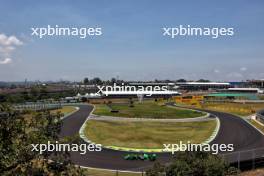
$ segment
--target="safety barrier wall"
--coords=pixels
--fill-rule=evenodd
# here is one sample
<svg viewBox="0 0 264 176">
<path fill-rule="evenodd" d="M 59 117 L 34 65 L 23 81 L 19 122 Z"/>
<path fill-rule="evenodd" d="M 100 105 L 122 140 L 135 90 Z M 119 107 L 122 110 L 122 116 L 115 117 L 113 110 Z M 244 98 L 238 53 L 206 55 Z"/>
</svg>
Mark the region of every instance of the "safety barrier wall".
<svg viewBox="0 0 264 176">
<path fill-rule="evenodd" d="M 264 111 L 261 111 L 257 113 L 256 116 L 256 120 L 257 120 L 263 124 L 264 124 Z"/>
<path fill-rule="evenodd" d="M 33 103 L 31 104 L 19 104 L 13 105 L 13 107 L 14 109 L 19 111 L 26 110 L 31 110 L 35 111 L 46 110 L 57 109 L 61 108 L 61 104 L 54 104 L 38 103 Z"/>
</svg>

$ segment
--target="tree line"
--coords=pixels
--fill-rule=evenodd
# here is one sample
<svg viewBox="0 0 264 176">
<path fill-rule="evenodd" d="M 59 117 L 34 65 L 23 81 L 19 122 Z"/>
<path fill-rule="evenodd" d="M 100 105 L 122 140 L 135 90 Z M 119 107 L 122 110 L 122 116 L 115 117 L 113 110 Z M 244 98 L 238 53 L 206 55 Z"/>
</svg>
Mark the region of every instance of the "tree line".
<svg viewBox="0 0 264 176">
<path fill-rule="evenodd" d="M 65 152 L 45 152 L 43 155 L 33 151 L 31 144 L 44 144 L 48 141 L 55 143 L 55 141 L 66 142 L 78 142 L 79 138 L 60 139 L 59 135 L 61 128 L 60 113 L 53 114 L 48 111 L 38 112 L 19 112 L 13 111 L 7 104 L 0 104 L 0 114 L 4 112 L 4 115 L 1 115 L 0 120 L 0 175 L 6 176 L 17 175 L 27 176 L 28 175 L 84 175 L 84 172 L 81 168 L 77 167 L 71 162 L 69 153 Z"/>
</svg>

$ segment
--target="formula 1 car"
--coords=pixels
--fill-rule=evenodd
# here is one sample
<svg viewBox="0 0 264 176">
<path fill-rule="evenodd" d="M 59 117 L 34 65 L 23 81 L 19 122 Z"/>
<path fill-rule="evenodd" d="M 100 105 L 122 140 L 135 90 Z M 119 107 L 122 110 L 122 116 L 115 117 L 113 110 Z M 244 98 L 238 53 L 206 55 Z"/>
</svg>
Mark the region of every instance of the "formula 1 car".
<svg viewBox="0 0 264 176">
<path fill-rule="evenodd" d="M 145 154 L 128 154 L 124 156 L 124 159 L 127 160 L 139 160 L 146 161 L 144 160 L 155 161 L 157 159 L 157 155 L 155 154 L 149 154 L 143 153 Z"/>
</svg>

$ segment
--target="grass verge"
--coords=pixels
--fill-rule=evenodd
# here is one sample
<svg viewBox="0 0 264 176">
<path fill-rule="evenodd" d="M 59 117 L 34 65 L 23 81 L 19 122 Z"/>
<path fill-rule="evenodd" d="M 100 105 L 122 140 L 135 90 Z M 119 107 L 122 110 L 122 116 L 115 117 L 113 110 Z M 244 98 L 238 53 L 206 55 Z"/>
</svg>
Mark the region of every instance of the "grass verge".
<svg viewBox="0 0 264 176">
<path fill-rule="evenodd" d="M 159 105 L 158 103 L 150 102 L 143 102 L 142 104 L 140 103 L 134 103 L 134 107 L 131 107 L 127 104 L 111 104 L 110 107 L 114 110 L 119 111 L 117 112 L 111 112 L 111 110 L 107 105 L 103 104 L 98 104 L 96 105 L 96 109 L 93 113 L 97 115 L 110 116 L 122 117 L 135 118 L 150 118 L 163 119 L 168 118 L 166 119 L 193 118 L 203 116 L 206 114 L 204 113 L 185 109 L 177 108 L 170 108 L 164 105 Z"/>
<path fill-rule="evenodd" d="M 106 121 L 88 120 L 87 124 L 84 132 L 88 139 L 96 143 L 100 143 L 104 146 L 114 146 L 131 148 L 142 149 L 162 149 L 164 144 L 176 144 L 181 141 L 184 143 L 189 141 L 193 143 L 201 143 L 208 139 L 212 134 L 216 127 L 216 121 L 214 120 L 210 121 L 196 122 L 144 122 L 113 121 Z"/>
</svg>

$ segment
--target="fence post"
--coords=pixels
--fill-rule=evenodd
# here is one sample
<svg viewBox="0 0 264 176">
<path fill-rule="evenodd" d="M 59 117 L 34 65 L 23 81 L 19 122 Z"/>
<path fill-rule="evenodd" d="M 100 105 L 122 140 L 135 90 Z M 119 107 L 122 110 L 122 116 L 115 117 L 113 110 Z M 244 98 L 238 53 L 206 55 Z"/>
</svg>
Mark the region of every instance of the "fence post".
<svg viewBox="0 0 264 176">
<path fill-rule="evenodd" d="M 255 150 L 253 150 L 253 158 L 252 163 L 253 161 L 252 166 L 253 171 L 255 168 L 255 156 L 256 158 Z"/>
<path fill-rule="evenodd" d="M 241 155 L 240 157 L 240 152 L 238 152 L 238 168 L 240 171 L 240 159 Z"/>
</svg>

